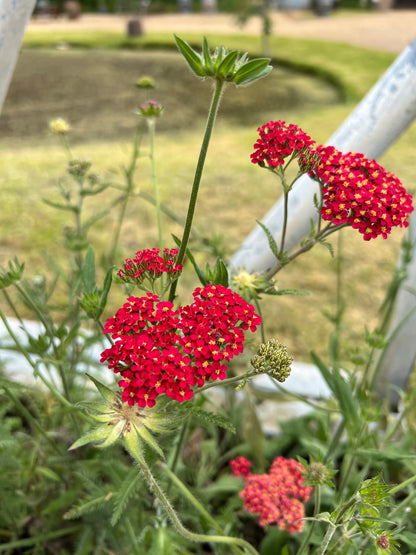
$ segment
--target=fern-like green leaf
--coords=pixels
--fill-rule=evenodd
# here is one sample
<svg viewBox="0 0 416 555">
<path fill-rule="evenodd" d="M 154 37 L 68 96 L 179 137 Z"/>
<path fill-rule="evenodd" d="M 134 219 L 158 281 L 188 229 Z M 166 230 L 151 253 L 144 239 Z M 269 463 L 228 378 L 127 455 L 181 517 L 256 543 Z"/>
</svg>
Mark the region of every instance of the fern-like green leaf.
<svg viewBox="0 0 416 555">
<path fill-rule="evenodd" d="M 332 259 L 334 256 L 334 251 L 332 246 L 329 242 L 322 240 L 318 242 L 329 250 Z"/>
<path fill-rule="evenodd" d="M 111 523 L 112 526 L 115 526 L 121 517 L 129 501 L 136 492 L 137 488 L 141 481 L 140 475 L 136 467 L 134 467 L 128 473 L 118 490 L 116 494 L 113 498 L 114 502 L 114 508 Z"/>
<path fill-rule="evenodd" d="M 268 228 L 261 222 L 257 220 L 256 220 L 258 225 L 262 228 L 265 233 L 267 237 L 269 246 L 272 252 L 277 259 L 279 258 L 279 253 L 276 241 L 275 240 Z"/>
<path fill-rule="evenodd" d="M 227 417 L 201 409 L 202 408 L 192 407 L 191 414 L 202 421 L 207 423 L 212 424 L 225 429 L 231 433 L 235 433 L 236 431 L 235 427 Z"/>
<path fill-rule="evenodd" d="M 78 518 L 84 515 L 95 511 L 105 506 L 108 501 L 108 495 L 103 495 L 99 497 L 92 499 L 80 504 L 66 512 L 62 517 L 66 520 L 70 520 Z"/>
</svg>

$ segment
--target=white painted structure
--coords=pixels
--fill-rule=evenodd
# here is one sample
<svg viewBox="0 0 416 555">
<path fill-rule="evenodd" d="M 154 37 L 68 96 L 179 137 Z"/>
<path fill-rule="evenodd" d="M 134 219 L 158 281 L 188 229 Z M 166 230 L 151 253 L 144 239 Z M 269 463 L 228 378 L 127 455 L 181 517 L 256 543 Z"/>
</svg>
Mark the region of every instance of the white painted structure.
<svg viewBox="0 0 416 555">
<path fill-rule="evenodd" d="M 13 73 L 25 30 L 27 24 L 35 6 L 35 0 L 0 0 L 0 111 L 2 107 Z"/>
<path fill-rule="evenodd" d="M 364 153 L 370 159 L 379 158 L 407 128 L 416 117 L 416 39 L 401 54 L 330 139 L 327 143 L 345 152 L 352 151 Z M 379 377 L 381 384 L 392 384 L 404 388 L 414 364 L 416 356 L 416 287 L 416 260 L 413 260 L 408 269 L 408 277 L 399 292 L 389 334 L 392 339 L 382 359 Z M 290 252 L 310 232 L 310 219 L 317 220 L 317 213 L 313 203 L 313 196 L 319 192 L 318 184 L 305 175 L 295 185 L 289 196 L 289 219 L 285 245 L 285 249 Z M 247 271 L 261 273 L 273 267 L 276 261 L 263 230 L 258 225 L 246 239 L 231 259 L 230 268 L 236 270 L 244 267 Z M 281 199 L 272 208 L 262 221 L 270 231 L 279 245 L 281 236 L 284 210 Z M 413 212 L 410 222 L 410 237 L 416 242 L 416 216 Z M 404 321 L 399 330 L 398 325 Z"/>
</svg>

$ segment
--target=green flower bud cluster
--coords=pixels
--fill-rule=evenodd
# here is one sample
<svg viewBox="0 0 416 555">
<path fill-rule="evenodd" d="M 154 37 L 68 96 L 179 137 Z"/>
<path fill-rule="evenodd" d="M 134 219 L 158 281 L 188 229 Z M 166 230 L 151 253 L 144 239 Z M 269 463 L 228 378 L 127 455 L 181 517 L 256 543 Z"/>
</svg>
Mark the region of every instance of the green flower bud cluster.
<svg viewBox="0 0 416 555">
<path fill-rule="evenodd" d="M 153 78 L 147 76 L 143 76 L 143 77 L 139 79 L 135 82 L 135 86 L 138 88 L 145 89 L 154 89 L 155 87 L 155 82 Z"/>
<path fill-rule="evenodd" d="M 193 49 L 186 41 L 175 35 L 175 39 L 179 50 L 184 57 L 192 71 L 198 76 L 203 78 L 208 77 L 213 78 L 221 82 L 232 82 L 238 86 L 246 85 L 268 75 L 272 70 L 269 58 L 260 58 L 249 60 L 247 52 L 240 56 L 239 52 L 235 50 L 228 50 L 222 46 L 216 48 L 212 53 L 204 36 L 202 52 L 201 55 Z"/>
<path fill-rule="evenodd" d="M 321 485 L 326 484 L 331 477 L 331 474 L 328 468 L 321 462 L 317 461 L 315 462 L 311 462 L 307 467 L 305 473 L 305 479 L 308 485 L 315 487 Z"/>
<path fill-rule="evenodd" d="M 77 178 L 84 178 L 88 172 L 91 166 L 91 162 L 86 160 L 76 159 L 71 159 L 68 164 L 68 173 L 73 176 Z"/>
<path fill-rule="evenodd" d="M 250 362 L 256 373 L 267 373 L 278 381 L 283 383 L 291 373 L 291 366 L 293 359 L 289 354 L 286 346 L 281 343 L 276 339 L 271 339 L 266 343 L 261 345 L 258 350 L 256 355 L 254 355 Z"/>
</svg>

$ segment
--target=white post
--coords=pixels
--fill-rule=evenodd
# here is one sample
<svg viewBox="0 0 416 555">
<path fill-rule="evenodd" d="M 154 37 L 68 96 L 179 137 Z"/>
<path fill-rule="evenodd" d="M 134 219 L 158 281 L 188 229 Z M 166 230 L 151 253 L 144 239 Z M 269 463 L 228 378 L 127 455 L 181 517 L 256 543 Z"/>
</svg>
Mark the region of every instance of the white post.
<svg viewBox="0 0 416 555">
<path fill-rule="evenodd" d="M 344 122 L 335 134 L 329 139 L 328 143 L 345 152 L 352 151 L 364 153 L 370 159 L 380 157 L 416 117 L 416 40 L 408 46 Z M 295 185 L 289 196 L 289 221 L 286 233 L 286 251 L 292 250 L 310 231 L 310 220 L 318 217 L 313 202 L 313 197 L 318 191 L 318 184 L 305 175 Z M 275 258 L 269 248 L 267 239 L 263 230 L 258 225 L 246 239 L 230 260 L 230 269 L 244 268 L 248 271 L 263 272 L 275 265 Z M 264 218 L 262 222 L 270 231 L 278 243 L 282 229 L 283 215 L 283 204 L 280 199 Z"/>
<path fill-rule="evenodd" d="M 408 274 L 401 285 L 397 295 L 387 337 L 391 341 L 382 353 L 379 363 L 376 386 L 377 391 L 383 395 L 388 395 L 392 404 L 396 405 L 400 399 L 396 390 L 390 390 L 389 384 L 404 390 L 414 366 L 416 358 L 416 231 L 416 215 L 414 211 L 411 216 L 407 238 L 411 245 L 411 259 L 406 269 Z M 398 268 L 402 263 L 403 256 L 399 258 Z"/>
<path fill-rule="evenodd" d="M 403 52 L 330 139 L 327 143 L 345 152 L 349 151 L 362 152 L 369 158 L 378 158 L 405 130 L 416 117 L 416 39 Z M 382 354 L 376 388 L 383 395 L 388 393 L 392 403 L 397 403 L 399 397 L 396 391 L 388 391 L 390 384 L 404 389 L 415 364 L 416 355 L 416 215 L 414 211 L 411 217 L 408 237 L 412 245 L 412 259 L 407 269 L 407 278 L 402 284 L 397 296 L 388 335 L 391 341 Z M 289 223 L 287 233 L 286 247 L 289 252 L 306 236 L 310 229 L 310 218 L 317 219 L 316 209 L 313 204 L 313 195 L 319 191 L 316 183 L 305 175 L 295 186 L 289 197 Z M 248 237 L 232 258 L 230 266 L 235 270 L 244 267 L 249 271 L 262 272 L 274 266 L 275 258 L 268 246 L 267 238 L 259 225 Z M 282 228 L 283 206 L 280 200 L 262 220 L 278 242 Z"/>
<path fill-rule="evenodd" d="M 14 69 L 22 41 L 25 29 L 33 11 L 35 4 L 35 0 L 0 0 L 0 112 L 3 105 Z"/>
</svg>

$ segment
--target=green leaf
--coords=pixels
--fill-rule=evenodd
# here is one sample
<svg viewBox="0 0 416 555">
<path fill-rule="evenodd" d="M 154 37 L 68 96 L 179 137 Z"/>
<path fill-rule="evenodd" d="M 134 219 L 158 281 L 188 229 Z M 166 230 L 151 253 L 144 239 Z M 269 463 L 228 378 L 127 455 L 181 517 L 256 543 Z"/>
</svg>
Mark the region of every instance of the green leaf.
<svg viewBox="0 0 416 555">
<path fill-rule="evenodd" d="M 126 422 L 120 419 L 116 424 L 112 425 L 108 424 L 106 425 L 107 429 L 107 435 L 103 442 L 96 445 L 97 448 L 103 449 L 108 447 L 114 444 L 120 437 L 126 424 Z"/>
<path fill-rule="evenodd" d="M 20 264 L 16 256 L 13 261 L 9 261 L 8 264 L 9 269 L 8 270 L 0 266 L 0 289 L 4 289 L 14 283 L 20 281 L 23 275 L 24 269 L 24 263 Z"/>
<path fill-rule="evenodd" d="M 270 59 L 263 58 L 259 58 L 246 62 L 236 73 L 233 80 L 235 84 L 241 86 L 246 85 L 261 78 L 267 76 L 271 72 L 273 68 L 269 65 Z"/>
<path fill-rule="evenodd" d="M 67 211 L 77 212 L 78 210 L 77 206 L 67 204 L 65 205 L 51 201 L 47 199 L 42 199 L 44 203 L 54 208 Z"/>
<path fill-rule="evenodd" d="M 202 77 L 206 76 L 203 65 L 202 59 L 200 55 L 196 53 L 188 43 L 179 37 L 175 33 L 174 36 L 178 49 L 185 59 L 193 72 L 198 76 Z"/>
<path fill-rule="evenodd" d="M 89 295 L 93 294 L 96 288 L 95 260 L 95 254 L 92 245 L 89 245 L 81 268 L 81 274 L 83 285 L 83 292 L 85 295 Z"/>
<path fill-rule="evenodd" d="M 114 502 L 114 508 L 111 520 L 111 525 L 115 526 L 123 514 L 128 502 L 135 493 L 139 484 L 141 483 L 141 477 L 136 467 L 133 467 L 127 474 L 122 483 L 118 488 L 117 493 L 113 496 Z"/>
<path fill-rule="evenodd" d="M 353 395 L 352 388 L 349 383 L 344 380 L 338 368 L 333 368 L 332 372 L 315 353 L 311 353 L 312 360 L 318 367 L 321 373 L 337 400 L 347 426 L 353 434 L 360 428 L 360 419 L 357 401 Z"/>
<path fill-rule="evenodd" d="M 364 458 L 374 462 L 379 461 L 396 461 L 416 458 L 416 454 L 407 452 L 400 451 L 396 446 L 388 447 L 382 450 L 367 448 L 359 448 L 356 453 Z"/>
<path fill-rule="evenodd" d="M 225 416 L 210 412 L 197 407 L 193 407 L 190 411 L 192 415 L 201 420 L 208 423 L 225 429 L 231 433 L 236 433 L 236 429 L 230 420 Z"/>
<path fill-rule="evenodd" d="M 229 277 L 226 265 L 224 263 L 221 259 L 218 258 L 215 265 L 214 270 L 214 277 L 212 283 L 215 285 L 220 284 L 224 286 L 224 287 L 228 287 L 229 283 Z"/>
<path fill-rule="evenodd" d="M 243 430 L 243 436 L 246 442 L 250 447 L 255 456 L 257 465 L 261 468 L 264 468 L 265 464 L 265 440 L 261 424 L 257 414 L 255 405 L 250 393 L 246 389 L 246 394 L 243 403 L 243 416 L 242 420 Z"/>
<path fill-rule="evenodd" d="M 332 259 L 334 256 L 334 251 L 332 246 L 329 242 L 322 240 L 318 242 L 329 250 Z"/>
<path fill-rule="evenodd" d="M 104 495 L 97 498 L 93 499 L 81 504 L 65 513 L 63 516 L 64 520 L 74 519 L 86 514 L 90 513 L 105 505 L 108 501 L 107 495 Z"/>
<path fill-rule="evenodd" d="M 187 248 L 186 251 L 186 256 L 189 260 L 193 266 L 198 277 L 202 285 L 205 286 L 209 283 L 206 276 L 202 269 L 200 268 L 196 262 L 194 257 L 191 251 Z M 176 244 L 180 247 L 181 243 L 181 240 L 176 236 L 172 234 L 172 236 Z"/>
<path fill-rule="evenodd" d="M 98 212 L 91 217 L 83 224 L 81 229 L 83 234 L 85 235 L 89 228 L 98 221 L 109 213 L 109 209 Z"/>
<path fill-rule="evenodd" d="M 141 447 L 141 443 L 138 434 L 134 431 L 131 430 L 126 432 L 124 436 L 124 440 L 126 448 L 132 457 L 140 464 L 146 464 L 142 453 Z"/>
<path fill-rule="evenodd" d="M 101 316 L 107 303 L 108 296 L 112 283 L 113 270 L 111 267 L 107 272 L 104 280 L 104 284 L 99 303 L 99 307 L 95 315 L 95 320 L 98 320 Z"/>
<path fill-rule="evenodd" d="M 225 48 L 222 46 L 215 48 L 214 59 L 215 57 L 214 66 L 214 71 L 216 75 L 217 73 L 219 68 L 224 58 L 224 56 L 226 52 Z"/>
<path fill-rule="evenodd" d="M 286 289 L 273 289 L 269 291 L 268 289 L 266 292 L 268 294 L 280 296 L 278 295 L 291 295 L 306 296 L 311 295 L 311 292 L 307 290 L 295 289 L 288 288 Z"/>
<path fill-rule="evenodd" d="M 221 63 L 216 74 L 226 78 L 228 77 L 230 73 L 232 74 L 235 68 L 235 63 L 238 56 L 238 51 L 233 51 L 228 53 Z"/>
<path fill-rule="evenodd" d="M 47 467 L 39 466 L 36 468 L 36 472 L 43 475 L 44 476 L 49 479 L 56 482 L 61 482 L 61 480 L 60 476 L 56 474 L 53 470 Z"/>
<path fill-rule="evenodd" d="M 205 36 L 203 39 L 203 54 L 202 52 L 204 63 L 206 73 L 213 75 L 213 66 L 212 59 L 207 40 Z"/>
<path fill-rule="evenodd" d="M 73 450 L 90 443 L 96 443 L 101 441 L 108 436 L 109 432 L 108 425 L 107 423 L 91 431 L 80 438 L 69 447 L 69 450 Z"/>
<path fill-rule="evenodd" d="M 107 402 L 111 403 L 115 400 L 116 393 L 114 392 L 109 388 L 91 375 L 87 373 L 86 374 L 90 380 L 94 383 L 100 393 Z"/>
<path fill-rule="evenodd" d="M 162 450 L 156 441 L 151 434 L 144 425 L 138 425 L 133 422 L 133 426 L 136 432 L 145 443 L 150 447 L 164 460 L 165 458 L 164 454 Z"/>
<path fill-rule="evenodd" d="M 279 258 L 279 253 L 276 241 L 275 240 L 268 228 L 260 221 L 256 220 L 258 225 L 262 228 L 265 233 L 267 237 L 269 246 L 272 252 L 277 259 Z"/>
</svg>

